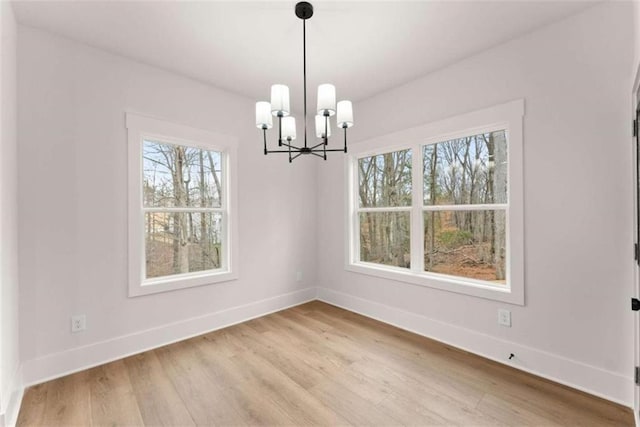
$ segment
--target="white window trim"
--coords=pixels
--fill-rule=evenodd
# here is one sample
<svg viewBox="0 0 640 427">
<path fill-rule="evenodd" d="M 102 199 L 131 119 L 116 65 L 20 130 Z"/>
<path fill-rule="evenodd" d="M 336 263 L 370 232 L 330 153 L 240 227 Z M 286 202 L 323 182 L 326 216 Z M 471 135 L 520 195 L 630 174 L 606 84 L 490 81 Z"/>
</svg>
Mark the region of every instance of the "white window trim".
<svg viewBox="0 0 640 427">
<path fill-rule="evenodd" d="M 128 224 L 129 296 L 133 297 L 233 280 L 238 278 L 238 233 L 236 208 L 237 204 L 237 140 L 232 137 L 131 113 L 126 113 L 126 123 L 128 138 Z M 226 175 L 223 181 L 225 185 L 222 210 L 226 217 L 223 233 L 225 245 L 222 268 L 215 270 L 174 275 L 151 279 L 145 279 L 144 228 L 143 201 L 141 180 L 143 168 L 142 145 L 145 138 L 222 152 L 222 170 Z"/>
<path fill-rule="evenodd" d="M 345 269 L 349 271 L 422 286 L 524 306 L 524 233 L 523 136 L 524 99 L 520 99 L 379 137 L 352 145 L 345 161 L 346 190 L 345 247 Z M 356 186 L 358 182 L 358 172 L 355 164 L 359 158 L 411 148 L 413 152 L 412 161 L 412 182 L 422 183 L 422 146 L 434 143 L 504 128 L 508 134 L 508 163 L 507 250 L 506 270 L 508 286 L 490 284 L 489 282 L 421 271 L 424 248 L 418 232 L 411 232 L 411 269 L 407 269 L 359 261 L 359 231 L 357 210 L 358 206 Z M 423 189 L 421 184 L 420 189 L 412 192 L 411 230 L 423 229 Z M 407 210 L 405 206 L 390 210 Z M 506 207 L 503 203 L 491 207 Z"/>
</svg>

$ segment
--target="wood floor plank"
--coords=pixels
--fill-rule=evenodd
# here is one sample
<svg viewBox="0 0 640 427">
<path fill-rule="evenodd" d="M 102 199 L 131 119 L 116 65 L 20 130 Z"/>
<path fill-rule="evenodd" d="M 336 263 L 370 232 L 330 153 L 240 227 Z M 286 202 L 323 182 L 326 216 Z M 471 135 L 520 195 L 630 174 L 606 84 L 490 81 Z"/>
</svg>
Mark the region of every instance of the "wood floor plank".
<svg viewBox="0 0 640 427">
<path fill-rule="evenodd" d="M 538 414 L 520 406 L 516 406 L 501 398 L 488 393 L 487 392 L 478 405 L 476 409 L 483 414 L 489 414 L 498 419 L 503 423 L 511 425 L 534 426 L 547 426 L 551 427 L 560 425 L 550 417 Z"/>
<path fill-rule="evenodd" d="M 297 346 L 288 340 L 284 340 L 276 333 L 271 332 L 270 330 L 260 334 L 256 334 L 252 329 L 247 327 L 244 337 L 252 343 L 257 352 L 266 360 L 303 388 L 307 389 L 322 381 L 332 367 L 322 359 L 317 358 L 314 354 L 310 353 L 299 354 Z"/>
<path fill-rule="evenodd" d="M 43 420 L 43 425 L 80 426 L 92 425 L 92 406 L 89 380 L 90 374 L 86 371 L 82 371 L 47 383 L 47 394 Z"/>
<path fill-rule="evenodd" d="M 480 402 L 484 393 L 478 396 L 476 389 L 468 396 L 456 390 L 452 391 L 451 384 L 431 379 L 427 380 L 414 372 L 400 368 L 394 369 L 393 363 L 387 362 L 389 366 L 365 359 L 350 365 L 349 376 L 343 386 L 353 389 L 354 384 L 359 384 L 371 392 L 379 389 L 386 399 L 378 402 L 378 406 L 390 411 L 400 408 L 414 407 L 412 413 L 425 415 L 427 419 L 440 418 L 440 422 L 450 425 L 454 424 L 465 425 L 473 424 L 482 425 L 496 425 L 500 424 L 497 419 L 475 410 L 476 405 Z M 406 418 L 406 411 L 392 414 L 404 424 L 408 422 Z"/>
<path fill-rule="evenodd" d="M 279 312 L 32 387 L 26 390 L 18 420 L 18 426 L 131 425 L 275 425 L 430 425 L 633 426 L 633 413 L 627 408 L 374 320 L 318 301 L 314 301 Z"/>
<path fill-rule="evenodd" d="M 127 368 L 136 399 L 144 424 L 156 426 L 190 426 L 195 424 L 185 404 L 175 389 L 165 370 L 158 359 L 155 352 L 147 352 L 123 359 Z"/>
<path fill-rule="evenodd" d="M 178 394 L 186 405 L 191 417 L 197 425 L 245 425 L 249 423 L 250 417 L 246 415 L 229 399 L 223 383 L 216 381 L 216 377 L 212 375 L 207 363 L 203 361 L 198 352 L 196 347 L 198 340 L 191 339 L 186 342 L 179 343 L 156 350 L 160 362 Z"/>
<path fill-rule="evenodd" d="M 392 362 L 382 365 L 376 360 L 365 359 L 352 365 L 351 370 L 378 382 L 384 383 L 397 394 L 408 394 L 412 396 L 421 396 L 453 402 L 457 406 L 473 408 L 480 402 L 485 393 L 476 388 L 449 381 L 441 374 L 425 370 L 421 372 L 417 369 L 396 364 Z"/>
<path fill-rule="evenodd" d="M 124 426 L 141 425 L 143 421 L 124 361 L 120 360 L 85 371 L 89 378 L 90 387 L 87 394 L 90 398 L 91 404 L 91 421 L 96 425 Z"/>
<path fill-rule="evenodd" d="M 453 381 L 450 377 L 451 371 L 443 367 L 444 360 L 430 359 L 427 365 L 421 356 L 412 352 L 406 353 L 395 348 L 391 349 L 378 336 L 374 335 L 371 341 L 363 340 L 354 341 L 351 334 L 340 332 L 339 328 L 323 334 L 328 344 L 350 349 L 351 352 L 358 352 L 362 355 L 362 359 L 353 364 L 353 369 L 371 375 L 377 375 L 381 380 L 399 383 L 403 388 L 405 380 L 412 382 L 415 388 L 421 382 L 428 385 L 439 393 L 450 397 L 459 401 L 463 404 L 473 407 L 479 402 L 484 393 L 481 387 L 474 384 L 460 381 Z M 426 365 L 430 369 L 425 369 Z"/>
<path fill-rule="evenodd" d="M 293 424 L 308 425 L 328 425 L 345 424 L 344 419 L 338 414 L 332 411 L 320 401 L 291 379 L 283 372 L 272 365 L 256 353 L 245 353 L 232 358 L 237 368 L 237 372 L 243 372 L 243 382 L 249 389 L 252 394 L 258 393 L 263 396 L 263 399 L 274 404 L 268 406 L 274 410 L 276 406 L 288 417 L 290 417 Z M 282 418 L 274 419 L 272 423 L 282 423 Z"/>
<path fill-rule="evenodd" d="M 44 418 L 45 412 L 48 384 L 49 383 L 43 383 L 29 388 L 25 391 L 22 406 L 31 409 L 28 411 L 20 411 L 19 416 L 17 421 L 17 425 L 22 426 L 35 426 L 42 425 L 46 422 Z"/>
<path fill-rule="evenodd" d="M 436 419 L 432 422 L 426 420 L 424 424 L 431 424 L 449 426 L 491 426 L 520 425 L 516 424 L 503 423 L 497 418 L 466 406 L 457 404 L 453 401 L 438 397 L 413 395 L 405 394 L 391 394 L 389 398 L 382 403 L 380 407 L 386 409 L 392 406 L 398 414 L 404 414 L 402 421 L 402 425 L 421 425 L 421 420 L 425 420 Z"/>
<path fill-rule="evenodd" d="M 221 330 L 215 331 L 211 333 L 205 334 L 202 338 L 211 342 L 216 342 L 216 347 L 218 352 L 222 352 L 226 357 L 232 357 L 237 354 L 242 353 L 246 351 L 250 351 L 250 349 L 244 341 L 238 337 L 237 330 L 238 325 L 235 325 Z M 198 337 L 191 339 L 197 343 Z"/>
<path fill-rule="evenodd" d="M 302 325 L 292 321 L 280 315 L 280 313 L 275 313 L 270 317 L 278 331 L 278 333 L 295 344 L 302 351 L 309 354 L 316 353 L 338 365 L 348 365 L 362 357 L 357 353 L 349 352 L 335 346 L 325 346 L 322 337 L 311 334 L 309 329 Z"/>
<path fill-rule="evenodd" d="M 361 396 L 356 392 L 344 387 L 334 378 L 327 380 L 321 384 L 315 386 L 309 390 L 311 394 L 326 405 L 352 425 L 382 425 L 386 426 L 399 425 L 400 421 L 381 409 L 373 402 Z"/>
<path fill-rule="evenodd" d="M 258 333 L 262 333 L 271 330 L 270 324 L 268 320 L 267 320 L 263 317 L 259 318 L 256 318 L 242 324 L 243 326 L 248 327 L 253 329 Z"/>
<path fill-rule="evenodd" d="M 393 416 L 401 425 L 408 426 L 414 425 L 419 426 L 450 426 L 454 425 L 453 423 L 437 413 L 426 408 L 415 401 L 404 396 L 396 395 L 392 393 L 383 401 L 378 405 L 379 409 L 386 413 L 393 414 Z"/>
<path fill-rule="evenodd" d="M 316 320 L 307 314 L 307 315 L 298 313 L 294 311 L 282 311 L 284 312 L 277 313 L 284 318 L 289 320 L 295 324 L 302 326 L 310 331 L 315 334 L 319 335 L 330 330 L 334 329 L 334 324 L 331 322 L 325 322 Z"/>
<path fill-rule="evenodd" d="M 261 383 L 252 381 L 257 381 L 254 375 L 247 376 L 246 366 L 239 365 L 238 360 L 244 360 L 244 354 L 251 354 L 250 351 L 236 354 L 231 357 L 227 357 L 222 353 L 217 353 L 218 346 L 217 342 L 204 339 L 197 342 L 197 350 L 204 365 L 201 369 L 205 372 L 221 386 L 226 398 L 230 400 L 230 406 L 242 416 L 245 424 L 254 425 L 269 425 L 287 423 L 292 423 L 293 419 L 284 411 L 275 405 L 264 394 L 265 390 L 261 389 Z"/>
</svg>

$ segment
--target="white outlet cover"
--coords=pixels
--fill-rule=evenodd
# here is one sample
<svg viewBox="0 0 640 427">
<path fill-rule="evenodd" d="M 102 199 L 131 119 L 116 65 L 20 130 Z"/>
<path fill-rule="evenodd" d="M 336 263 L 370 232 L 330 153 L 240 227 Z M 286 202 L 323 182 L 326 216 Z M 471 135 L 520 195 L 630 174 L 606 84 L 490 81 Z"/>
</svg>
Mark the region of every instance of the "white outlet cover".
<svg viewBox="0 0 640 427">
<path fill-rule="evenodd" d="M 71 318 L 71 331 L 72 333 L 76 333 L 81 331 L 86 330 L 86 316 L 84 315 L 73 315 Z"/>
<path fill-rule="evenodd" d="M 498 312 L 498 323 L 503 326 L 507 327 L 511 327 L 511 313 L 509 310 L 503 309 L 499 309 Z"/>
</svg>

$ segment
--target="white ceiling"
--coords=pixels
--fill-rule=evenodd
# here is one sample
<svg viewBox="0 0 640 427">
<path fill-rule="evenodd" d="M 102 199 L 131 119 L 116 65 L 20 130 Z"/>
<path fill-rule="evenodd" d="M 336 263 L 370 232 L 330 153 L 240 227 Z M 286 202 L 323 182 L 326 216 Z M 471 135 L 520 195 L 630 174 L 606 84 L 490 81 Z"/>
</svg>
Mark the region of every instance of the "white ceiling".
<svg viewBox="0 0 640 427">
<path fill-rule="evenodd" d="M 41 28 L 131 58 L 188 76 L 254 99 L 268 99 L 270 84 L 275 83 L 289 84 L 294 98 L 301 96 L 302 78 L 302 22 L 294 14 L 294 1 L 235 2 L 157 1 L 78 1 L 72 2 L 52 1 L 40 2 L 14 1 L 14 9 L 20 24 Z M 336 85 L 339 99 L 360 100 L 409 81 L 437 69 L 590 7 L 594 2 L 574 1 L 447 1 L 344 2 L 315 0 L 314 15 L 307 23 L 307 50 L 310 105 L 315 102 L 315 88 L 319 83 L 330 82 Z"/>
</svg>

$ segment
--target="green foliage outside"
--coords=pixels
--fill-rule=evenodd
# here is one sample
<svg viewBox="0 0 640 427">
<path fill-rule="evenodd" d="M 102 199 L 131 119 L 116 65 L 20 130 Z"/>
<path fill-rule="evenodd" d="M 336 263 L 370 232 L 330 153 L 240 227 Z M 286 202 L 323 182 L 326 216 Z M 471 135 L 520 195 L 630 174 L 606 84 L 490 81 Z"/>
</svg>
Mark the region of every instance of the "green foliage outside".
<svg viewBox="0 0 640 427">
<path fill-rule="evenodd" d="M 437 238 L 442 246 L 451 249 L 464 245 L 473 244 L 473 237 L 470 231 L 455 229 L 457 230 L 444 230 L 437 234 Z"/>
</svg>

